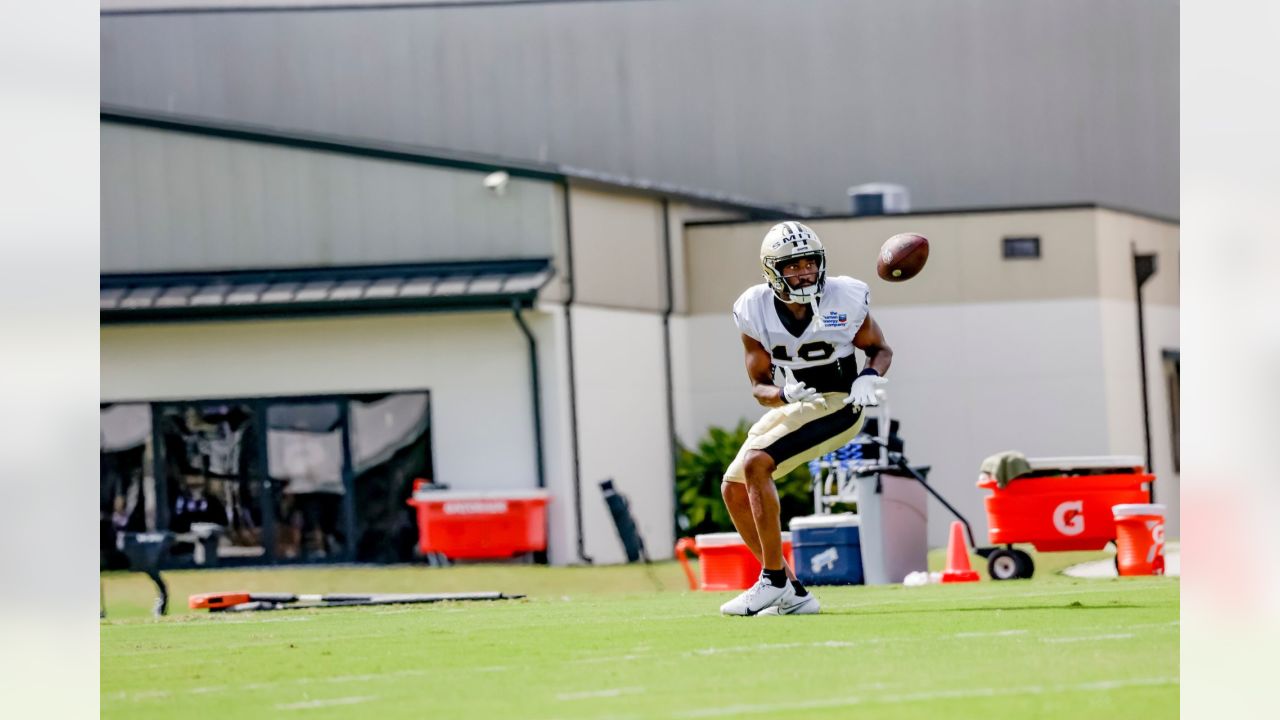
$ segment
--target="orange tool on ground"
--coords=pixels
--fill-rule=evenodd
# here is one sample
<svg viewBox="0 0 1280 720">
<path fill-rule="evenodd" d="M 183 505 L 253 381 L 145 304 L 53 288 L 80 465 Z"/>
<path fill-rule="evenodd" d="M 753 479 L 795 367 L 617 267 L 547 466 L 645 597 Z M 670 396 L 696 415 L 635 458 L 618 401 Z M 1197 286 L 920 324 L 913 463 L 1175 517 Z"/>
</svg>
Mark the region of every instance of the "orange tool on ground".
<svg viewBox="0 0 1280 720">
<path fill-rule="evenodd" d="M 221 592 L 193 595 L 189 597 L 189 608 L 194 609 L 207 609 L 214 612 L 230 611 L 235 612 L 262 610 L 292 609 L 426 603 L 453 601 L 469 601 L 519 599 L 526 596 L 517 594 L 513 595 L 495 592 L 417 594 L 316 594 Z"/>
</svg>

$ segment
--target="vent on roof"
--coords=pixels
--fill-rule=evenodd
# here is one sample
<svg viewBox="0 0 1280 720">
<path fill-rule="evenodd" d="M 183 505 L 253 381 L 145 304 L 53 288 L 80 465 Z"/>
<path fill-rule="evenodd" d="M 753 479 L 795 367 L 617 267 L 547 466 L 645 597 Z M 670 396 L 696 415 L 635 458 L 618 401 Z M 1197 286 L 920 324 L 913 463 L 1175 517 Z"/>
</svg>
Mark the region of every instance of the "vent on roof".
<svg viewBox="0 0 1280 720">
<path fill-rule="evenodd" d="M 868 183 L 849 187 L 847 191 L 851 202 L 851 213 L 856 216 L 863 216 L 905 213 L 910 211 L 909 192 L 905 186 L 889 183 Z"/>
</svg>

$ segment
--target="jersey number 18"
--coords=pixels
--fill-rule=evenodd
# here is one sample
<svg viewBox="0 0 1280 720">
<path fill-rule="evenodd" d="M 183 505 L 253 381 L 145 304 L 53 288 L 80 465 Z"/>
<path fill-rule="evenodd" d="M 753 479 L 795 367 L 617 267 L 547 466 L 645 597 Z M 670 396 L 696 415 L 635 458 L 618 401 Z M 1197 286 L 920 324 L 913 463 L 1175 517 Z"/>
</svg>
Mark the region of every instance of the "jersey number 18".
<svg viewBox="0 0 1280 720">
<path fill-rule="evenodd" d="M 835 347 L 826 341 L 813 341 L 800 346 L 797 350 L 797 354 L 801 360 L 812 362 L 825 359 L 831 356 L 835 351 Z M 787 349 L 784 345 L 777 345 L 772 350 L 772 355 L 774 359 L 790 361 L 796 359 L 788 354 Z"/>
</svg>

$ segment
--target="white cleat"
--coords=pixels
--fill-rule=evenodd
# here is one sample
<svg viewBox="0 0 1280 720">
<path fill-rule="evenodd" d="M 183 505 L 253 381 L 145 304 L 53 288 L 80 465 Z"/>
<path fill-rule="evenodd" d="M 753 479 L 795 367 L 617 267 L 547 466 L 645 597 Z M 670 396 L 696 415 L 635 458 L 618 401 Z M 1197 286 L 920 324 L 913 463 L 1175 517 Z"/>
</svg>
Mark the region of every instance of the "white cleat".
<svg viewBox="0 0 1280 720">
<path fill-rule="evenodd" d="M 762 577 L 754 585 L 736 597 L 722 605 L 720 609 L 721 615 L 752 616 L 774 605 L 786 594 L 790 586 L 789 582 L 782 587 L 775 587 Z"/>
<path fill-rule="evenodd" d="M 811 592 L 802 597 L 796 595 L 792 583 L 788 581 L 786 591 L 776 604 L 761 611 L 759 615 L 819 614 L 821 605 L 815 595 Z"/>
</svg>

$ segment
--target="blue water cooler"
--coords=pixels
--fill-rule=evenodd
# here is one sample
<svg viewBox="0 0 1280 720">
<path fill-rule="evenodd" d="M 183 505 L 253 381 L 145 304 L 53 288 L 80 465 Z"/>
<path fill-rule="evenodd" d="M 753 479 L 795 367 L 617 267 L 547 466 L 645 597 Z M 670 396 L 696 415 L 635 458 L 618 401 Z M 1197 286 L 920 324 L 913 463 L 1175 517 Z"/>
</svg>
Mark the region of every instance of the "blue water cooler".
<svg viewBox="0 0 1280 720">
<path fill-rule="evenodd" d="M 864 577 L 861 553 L 859 516 L 850 513 L 794 517 L 789 523 L 795 563 L 794 570 L 798 579 L 804 584 L 821 585 L 864 584 Z"/>
</svg>

